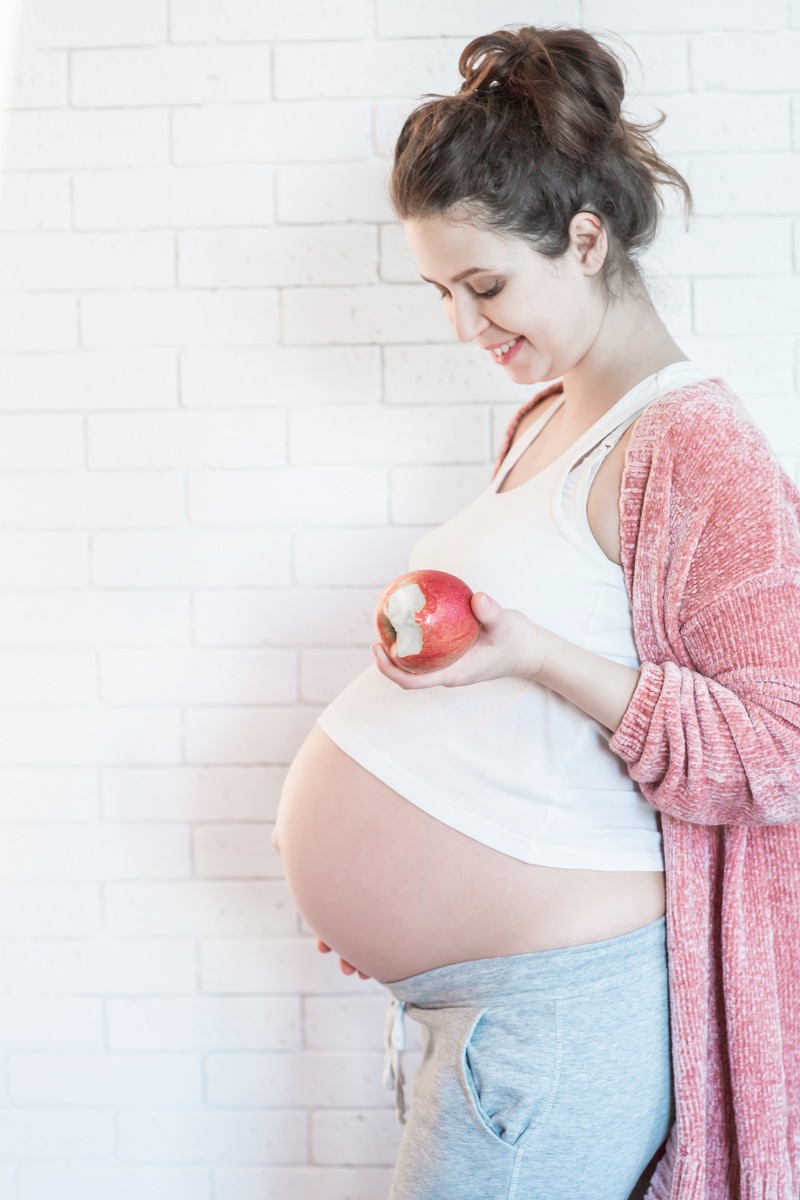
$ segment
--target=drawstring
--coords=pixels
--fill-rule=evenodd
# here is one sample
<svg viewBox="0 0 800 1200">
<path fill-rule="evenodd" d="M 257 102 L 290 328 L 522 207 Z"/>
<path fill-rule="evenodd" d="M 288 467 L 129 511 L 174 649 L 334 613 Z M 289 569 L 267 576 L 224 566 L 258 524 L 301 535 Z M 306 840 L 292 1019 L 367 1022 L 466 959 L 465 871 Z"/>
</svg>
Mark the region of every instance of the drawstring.
<svg viewBox="0 0 800 1200">
<path fill-rule="evenodd" d="M 382 1081 L 384 1087 L 388 1090 L 394 1089 L 397 1115 L 400 1124 L 406 1124 L 406 1109 L 404 1089 L 405 1079 L 402 1066 L 402 1055 L 405 1048 L 405 1026 L 404 1021 L 406 1002 L 393 999 L 386 1014 L 384 1046 L 386 1053 L 385 1065 Z"/>
</svg>

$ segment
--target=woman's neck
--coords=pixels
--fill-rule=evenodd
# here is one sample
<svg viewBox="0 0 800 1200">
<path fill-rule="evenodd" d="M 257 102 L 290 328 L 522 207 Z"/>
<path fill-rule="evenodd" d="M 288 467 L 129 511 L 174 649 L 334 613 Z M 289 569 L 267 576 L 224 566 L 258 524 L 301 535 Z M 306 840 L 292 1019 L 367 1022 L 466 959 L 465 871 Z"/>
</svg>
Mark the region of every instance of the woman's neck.
<svg viewBox="0 0 800 1200">
<path fill-rule="evenodd" d="M 618 301 L 607 309 L 597 336 L 583 359 L 563 376 L 564 400 L 564 417 L 570 426 L 581 427 L 590 425 L 607 411 L 628 391 L 644 378 L 677 361 L 688 361 L 688 357 L 673 339 L 649 299 L 633 298 L 627 301 Z"/>
</svg>

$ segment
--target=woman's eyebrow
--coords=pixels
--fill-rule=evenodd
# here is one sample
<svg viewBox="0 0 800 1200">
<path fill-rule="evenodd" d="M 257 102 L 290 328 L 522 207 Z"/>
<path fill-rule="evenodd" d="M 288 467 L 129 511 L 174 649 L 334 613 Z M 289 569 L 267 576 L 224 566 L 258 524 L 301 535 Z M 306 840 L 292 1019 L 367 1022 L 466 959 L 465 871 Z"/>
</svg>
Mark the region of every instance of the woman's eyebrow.
<svg viewBox="0 0 800 1200">
<path fill-rule="evenodd" d="M 496 270 L 495 268 L 490 268 L 472 267 L 456 275 L 451 281 L 452 284 L 457 283 L 470 276 L 477 273 Z M 432 280 L 422 274 L 420 277 L 427 282 L 436 284 L 436 281 Z"/>
</svg>

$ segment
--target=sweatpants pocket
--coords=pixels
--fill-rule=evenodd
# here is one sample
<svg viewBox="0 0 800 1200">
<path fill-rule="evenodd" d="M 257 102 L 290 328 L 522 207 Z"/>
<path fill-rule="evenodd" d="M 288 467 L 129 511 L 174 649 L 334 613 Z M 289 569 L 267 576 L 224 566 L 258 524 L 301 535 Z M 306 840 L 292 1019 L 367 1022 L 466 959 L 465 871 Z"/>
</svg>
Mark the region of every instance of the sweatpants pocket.
<svg viewBox="0 0 800 1200">
<path fill-rule="evenodd" d="M 457 1070 L 466 1096 L 468 1109 L 475 1120 L 500 1143 L 514 1148 L 535 1131 L 547 1115 L 556 1094 L 561 1057 L 561 1030 L 557 1000 L 546 1000 L 535 1005 L 490 1007 L 471 1011 L 471 1019 L 462 1042 Z"/>
</svg>

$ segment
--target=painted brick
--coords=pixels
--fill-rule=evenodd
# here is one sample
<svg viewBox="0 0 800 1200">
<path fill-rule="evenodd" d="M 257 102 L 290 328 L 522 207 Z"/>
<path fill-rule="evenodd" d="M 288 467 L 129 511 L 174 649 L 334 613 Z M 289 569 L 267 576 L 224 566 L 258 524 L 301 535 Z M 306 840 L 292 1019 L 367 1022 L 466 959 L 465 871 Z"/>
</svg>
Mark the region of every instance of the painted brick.
<svg viewBox="0 0 800 1200">
<path fill-rule="evenodd" d="M 70 189 L 68 176 L 62 173 L 27 173 L 10 171 L 5 173 L 0 191 L 0 230 L 26 230 L 67 229 L 70 224 Z"/>
<path fill-rule="evenodd" d="M 696 331 L 701 334 L 791 334 L 797 331 L 797 314 L 800 310 L 800 275 L 775 278 L 698 279 L 694 284 L 695 292 Z"/>
<path fill-rule="evenodd" d="M 598 25 L 627 33 L 631 31 L 672 32 L 676 30 L 703 31 L 709 28 L 754 30 L 765 29 L 782 29 L 785 23 L 785 6 L 781 0 L 769 0 L 756 7 L 742 0 L 706 0 L 701 6 L 689 0 L 675 0 L 669 9 L 659 6 L 642 4 L 636 0 L 583 0 L 583 20 L 589 27 Z"/>
<path fill-rule="evenodd" d="M 188 167 L 166 166 L 152 169 L 113 170 L 98 172 L 77 172 L 73 178 L 75 224 L 78 229 L 231 227 L 269 225 L 274 219 L 275 171 L 261 166 Z"/>
<path fill-rule="evenodd" d="M 105 888 L 105 917 L 109 933 L 123 938 L 133 936 L 160 937 L 285 937 L 294 932 L 296 922 L 293 905 L 286 887 L 282 882 L 261 882 L 199 881 L 160 883 L 108 883 Z M 137 1012 L 137 1002 L 131 1001 L 120 1018 L 129 1035 L 115 1044 L 129 1049 L 136 1029 L 141 1044 L 153 1049 L 171 1044 L 166 1029 L 151 1030 L 143 1012 Z M 181 997 L 163 1011 L 177 1022 L 181 1004 L 189 998 Z M 247 1007 L 248 1019 L 259 1026 L 263 1010 L 256 1004 Z M 209 1019 L 203 1015 L 214 1010 L 212 1005 L 196 1009 L 195 1020 L 201 1023 Z M 275 1012 L 289 1013 L 291 1005 L 277 1006 Z M 281 1045 L 288 1045 L 286 1038 L 281 1035 Z"/>
<path fill-rule="evenodd" d="M 290 536 L 284 532 L 253 533 L 230 530 L 224 532 L 187 530 L 177 532 L 99 533 L 92 540 L 92 579 L 96 585 L 120 587 L 195 587 L 284 586 L 290 583 Z"/>
<path fill-rule="evenodd" d="M 10 415 L 0 417 L 0 468 L 5 471 L 16 472 L 82 467 L 83 463 L 83 435 L 81 419 L 76 416 L 54 416 L 49 414 L 32 416 Z M 12 516 L 13 511 L 4 506 L 5 520 Z"/>
<path fill-rule="evenodd" d="M 188 1051 L 227 1050 L 282 1050 L 296 1048 L 299 1042 L 299 1000 L 295 997 L 226 998 L 182 996 L 173 998 L 112 998 L 107 1001 L 109 1046 L 113 1049 Z"/>
<path fill-rule="evenodd" d="M 275 47 L 275 94 L 278 99 L 305 99 L 407 96 L 411 98 L 427 91 L 450 93 L 458 90 L 461 80 L 458 70 L 458 59 L 463 47 L 461 41 L 417 40 L 411 42 L 399 40 L 363 42 L 296 44 L 289 43 Z"/>
<path fill-rule="evenodd" d="M 680 95 L 662 94 L 642 97 L 630 112 L 637 120 L 649 122 L 659 119 L 659 111 L 666 113 L 666 120 L 655 135 L 659 150 L 669 162 L 680 154 L 766 152 L 789 150 L 791 143 L 790 104 L 786 95 L 733 95 L 729 93 L 688 92 Z"/>
<path fill-rule="evenodd" d="M 445 463 L 483 462 L 488 456 L 488 432 L 485 411 L 475 406 L 448 406 L 440 410 L 426 410 L 423 417 L 419 406 L 397 406 L 351 409 L 346 406 L 307 409 L 289 413 L 289 443 L 290 461 L 297 463 L 329 462 L 384 463 Z"/>
<path fill-rule="evenodd" d="M 376 100 L 374 107 L 374 149 L 379 158 L 387 162 L 387 166 L 393 160 L 395 144 L 405 121 L 413 109 L 417 107 L 419 100 L 412 102 L 408 99 L 402 100 L 384 100 Z"/>
<path fill-rule="evenodd" d="M 779 155 L 730 155 L 698 157 L 695 161 L 692 184 L 698 215 L 747 215 L 766 216 L 774 214 L 795 215 L 797 194 L 800 190 L 800 156 L 792 154 Z"/>
<path fill-rule="evenodd" d="M 132 1055 L 114 1054 L 92 1055 L 70 1055 L 18 1054 L 9 1059 L 10 1093 L 16 1104 L 85 1107 L 115 1107 L 127 1104 L 161 1107 L 198 1105 L 202 1098 L 202 1076 L 200 1060 L 188 1055 Z"/>
<path fill-rule="evenodd" d="M 56 1109 L 41 1112 L 10 1109 L 4 1116 L 0 1137 L 0 1160 L 14 1160 L 17 1164 L 17 1176 L 30 1165 L 46 1162 L 58 1163 L 66 1160 L 107 1158 L 112 1152 L 114 1138 L 112 1124 L 108 1113 L 81 1110 L 67 1111 Z"/>
<path fill-rule="evenodd" d="M 376 525 L 385 522 L 387 514 L 387 488 L 386 473 L 378 468 L 337 469 L 294 467 L 263 472 L 194 472 L 188 482 L 188 513 L 191 523 L 208 526 L 263 527 L 295 527 L 301 525 Z"/>
<path fill-rule="evenodd" d="M 99 664 L 101 698 L 109 704 L 192 705 L 214 704 L 249 705 L 293 702 L 296 698 L 296 653 L 289 650 L 170 648 L 145 649 L 141 648 L 102 651 Z"/>
<path fill-rule="evenodd" d="M 158 592 L 145 593 L 101 592 L 86 589 L 51 593 L 24 591 L 0 595 L 0 646 L 54 648 L 185 644 L 191 640 L 191 608 L 189 595 Z"/>
<path fill-rule="evenodd" d="M 440 0 L 435 4 L 421 0 L 407 0 L 400 6 L 389 0 L 377 0 L 377 32 L 382 37 L 428 37 L 451 36 L 471 38 L 484 28 L 488 31 L 486 7 L 482 0 Z M 580 24 L 580 8 L 578 0 L 546 0 L 537 9 L 535 17 L 537 23 L 543 25 L 563 23 Z M 532 19 L 530 5 L 521 0 L 510 0 L 503 8 L 503 25 L 529 24 Z"/>
<path fill-rule="evenodd" d="M 272 591 L 204 592 L 197 595 L 194 605 L 194 627 L 197 642 L 209 645 L 295 645 L 299 647 L 341 645 L 362 646 L 373 640 L 375 592 L 371 589 L 318 588 L 302 590 L 294 589 Z M 0 602 L 0 618 L 4 611 Z"/>
<path fill-rule="evenodd" d="M 98 706 L 73 708 L 11 710 L 5 715 L 0 731 L 0 764 L 18 766 L 38 765 L 51 766 L 125 765 L 174 763 L 181 758 L 181 728 L 179 715 L 162 709 L 148 710 L 119 707 L 113 710 Z"/>
<path fill-rule="evenodd" d="M 616 35 L 609 37 L 607 30 L 595 28 L 592 32 L 611 50 L 623 65 L 626 83 L 626 114 L 630 108 L 632 99 L 639 95 L 674 93 L 688 90 L 690 86 L 689 55 L 689 38 L 685 35 L 668 32 L 654 34 L 638 33 L 629 38 L 622 38 Z"/>
<path fill-rule="evenodd" d="M 382 1085 L 383 1056 L 381 1052 L 343 1053 L 306 1051 L 252 1056 L 243 1064 L 240 1056 L 210 1055 L 207 1066 L 209 1100 L 212 1104 L 280 1108 L 345 1108 L 358 1107 L 387 1108 L 393 1101 Z M 404 1061 L 404 1068 L 408 1074 L 408 1064 Z"/>
<path fill-rule="evenodd" d="M 366 163 L 283 166 L 277 171 L 277 219 L 286 223 L 368 222 L 390 221 L 394 219 L 386 188 L 388 165 L 384 160 Z"/>
<path fill-rule="evenodd" d="M 288 288 L 283 294 L 284 339 L 287 343 L 316 345 L 325 342 L 336 344 L 361 343 L 451 342 L 453 334 L 434 289 L 417 285 L 386 285 L 379 287 L 316 287 Z"/>
<path fill-rule="evenodd" d="M 7 527 L 47 529 L 145 527 L 173 526 L 181 521 L 184 511 L 183 486 L 180 476 L 145 472 L 110 478 L 83 473 L 47 472 L 0 478 L 0 510 L 17 516 L 7 519 Z"/>
<path fill-rule="evenodd" d="M 7 947 L 8 989 L 10 994 L 39 995 L 185 995 L 194 989 L 196 977 L 196 946 L 191 940 L 160 939 L 115 939 L 105 936 L 29 942 L 19 940 Z M 68 1088 L 69 1080 L 52 1080 L 53 1089 Z M 118 829 L 116 834 L 120 849 L 122 835 Z"/>
<path fill-rule="evenodd" d="M 68 295 L 20 295 L 11 296 L 0 294 L 0 353 L 5 352 L 55 351 L 70 350 L 77 346 L 78 323 L 76 300 Z"/>
<path fill-rule="evenodd" d="M 366 993 L 359 990 L 358 985 L 365 982 L 350 976 L 351 995 L 319 996 L 308 996 L 303 1001 L 305 1048 L 316 1050 L 362 1050 L 377 1051 L 383 1046 L 383 1035 L 386 1012 L 392 997 L 386 988 L 377 993 L 373 989 Z M 421 1043 L 418 1034 L 419 1026 L 407 1019 L 406 1024 L 407 1043 L 410 1049 L 420 1049 Z M 335 970 L 335 964 L 331 962 L 331 969 Z"/>
<path fill-rule="evenodd" d="M 295 706 L 290 708 L 276 706 L 268 709 L 241 709 L 235 712 L 230 709 L 196 709 L 186 713 L 186 759 L 191 763 L 214 765 L 232 764 L 283 765 L 291 762 L 308 733 L 320 709 Z"/>
<path fill-rule="evenodd" d="M 316 1112 L 311 1117 L 312 1139 L 312 1160 L 316 1163 L 350 1165 L 389 1165 L 394 1163 L 402 1134 L 402 1128 L 393 1112 L 380 1112 L 365 1110 Z"/>
<path fill-rule="evenodd" d="M 278 310 L 276 292 L 252 290 L 248 292 L 183 292 L 165 291 L 94 294 L 84 297 L 81 304 L 81 322 L 84 344 L 91 347 L 230 345 L 258 345 L 277 339 Z"/>
<path fill-rule="evenodd" d="M 268 105 L 210 105 L 195 109 L 178 109 L 173 116 L 173 146 L 175 163 L 211 163 L 215 164 L 261 162 L 330 162 L 369 158 L 371 153 L 370 105 L 365 101 L 343 101 L 334 103 L 309 101 L 272 102 Z"/>
<path fill-rule="evenodd" d="M 236 824 L 219 823 L 196 826 L 193 832 L 193 855 L 196 876 L 203 878 L 226 878 L 283 879 L 282 864 L 271 838 L 273 824 L 240 822 Z M 204 987 L 210 991 L 265 990 L 273 991 L 276 989 L 239 989 L 221 986 L 209 986 L 204 982 Z M 233 958 L 239 958 L 238 942 Z"/>
<path fill-rule="evenodd" d="M 175 280 L 173 237 L 169 233 L 101 234 L 50 233 L 0 234 L 0 288 L 27 290 L 81 290 L 112 287 L 169 287 Z"/>
<path fill-rule="evenodd" d="M 178 828 L 166 829 L 162 826 L 128 825 L 122 826 L 98 826 L 88 829 L 59 826 L 33 828 L 8 826 L 4 829 L 0 857 L 0 867 L 6 880 L 34 881 L 38 880 L 87 881 L 134 877 L 143 879 L 164 877 L 177 878 L 186 877 L 191 869 L 188 838 L 185 830 Z"/>
<path fill-rule="evenodd" d="M 260 230 L 185 233 L 179 236 L 179 282 L 184 287 L 276 287 L 309 284 L 361 284 L 375 281 L 377 254 L 375 230 L 366 226 L 327 226 L 294 228 L 283 225 L 272 229 Z"/>
<path fill-rule="evenodd" d="M 277 346 L 263 349 L 208 349 L 200 347 L 184 351 L 181 357 L 182 400 L 186 406 L 225 408 L 233 406 L 252 407 L 281 403 L 363 403 L 379 399 L 382 392 L 380 350 L 375 346 L 345 347 L 291 347 Z"/>
<path fill-rule="evenodd" d="M 138 467 L 262 467 L 280 464 L 286 461 L 284 415 L 281 410 L 255 411 L 237 410 L 223 413 L 178 411 L 129 414 L 93 415 L 88 418 L 88 463 L 93 468 L 122 470 Z"/>
<path fill-rule="evenodd" d="M 35 1162 L 21 1168 L 20 1175 L 24 1178 L 25 1200 L 51 1200 L 57 1194 L 67 1200 L 107 1200 L 111 1195 L 116 1200 L 140 1200 L 144 1195 L 150 1200 L 212 1200 L 211 1170 L 205 1167 L 136 1165 L 109 1158 L 99 1163 L 83 1158 L 79 1166 L 65 1160 L 52 1165 Z"/>
<path fill-rule="evenodd" d="M 0 999 L 0 1018 L 2 1022 L 4 1051 L 60 1049 L 69 1050 L 100 1050 L 103 1044 L 103 1022 L 102 1003 L 98 998 L 82 999 L 62 996 L 54 998 L 30 996 L 18 997 L 3 995 Z M 8 1126 L 3 1123 L 3 1133 L 8 1133 Z M 64 1006 L 60 1015 L 59 1005 Z"/>
<path fill-rule="evenodd" d="M 51 650 L 13 650 L 0 652 L 0 706 L 15 706 L 24 707 L 53 705 L 92 704 L 97 696 L 95 657 L 90 651 Z"/>
<path fill-rule="evenodd" d="M 316 704 L 328 704 L 354 679 L 374 662 L 370 649 L 365 648 L 321 649 L 305 651 L 301 654 L 300 679 L 300 696 L 304 702 Z M 377 640 L 377 634 L 371 640 Z"/>
<path fill-rule="evenodd" d="M 380 277 L 382 281 L 390 283 L 418 283 L 420 276 L 419 269 L 411 253 L 405 238 L 402 227 L 394 218 L 390 224 L 385 224 L 380 227 Z"/>
<path fill-rule="evenodd" d="M 692 79 L 695 88 L 731 92 L 784 92 L 796 90 L 798 82 L 798 63 L 800 59 L 800 33 L 790 33 L 783 29 L 778 33 L 710 33 L 692 38 L 691 44 Z"/>
<path fill-rule="evenodd" d="M 390 1188 L 391 1170 L 375 1168 L 330 1168 L 316 1166 L 294 1168 L 274 1167 L 265 1172 L 224 1169 L 215 1172 L 215 1200 L 297 1200 L 301 1197 L 305 1200 L 385 1200 Z M 50 1200 L 43 1196 L 35 1200 Z"/>
<path fill-rule="evenodd" d="M 15 112 L 8 116 L 5 169 L 20 170 L 70 168 L 156 166 L 169 161 L 169 133 L 167 113 L 161 110 L 143 111 L 101 111 L 93 112 L 66 109 L 53 111 Z"/>
<path fill-rule="evenodd" d="M 430 525 L 443 523 L 469 504 L 490 485 L 491 470 L 488 464 L 475 467 L 451 466 L 395 468 L 391 473 L 391 520 L 393 524 Z"/>
<path fill-rule="evenodd" d="M 371 33 L 373 22 L 371 0 L 348 0 L 344 3 L 327 0 L 305 0 L 301 7 L 253 4 L 251 0 L 171 0 L 171 36 L 176 41 L 200 42 L 204 41 L 221 42 L 344 39 L 366 37 Z"/>
<path fill-rule="evenodd" d="M 203 1110 L 186 1109 L 153 1111 L 131 1108 L 117 1115 L 117 1137 L 119 1152 L 123 1158 L 146 1159 L 151 1162 L 184 1162 L 209 1165 L 270 1163 L 290 1165 L 307 1162 L 307 1135 L 305 1115 L 300 1113 L 263 1113 L 255 1111 Z"/>
<path fill-rule="evenodd" d="M 62 821 L 87 821 L 99 815 L 99 783 L 97 771 L 76 769 L 47 769 L 19 770 L 7 769 L 0 772 L 0 821 L 26 821 L 35 822 L 52 819 L 53 812 L 57 811 Z"/>
<path fill-rule="evenodd" d="M 97 935 L 100 927 L 100 889 L 95 885 L 20 884 L 7 886 L 0 893 L 0 936 L 7 938 L 30 938 L 36 940 L 47 938 L 67 939 Z M 41 1043 L 34 1049 L 42 1049 Z"/>
<path fill-rule="evenodd" d="M 474 345 L 452 343 L 444 346 L 411 344 L 384 347 L 386 402 L 395 405 L 439 405 L 506 401 L 519 407 L 528 399 L 534 390 L 532 386 L 513 383 L 487 352 Z"/>
<path fill-rule="evenodd" d="M 722 375 L 733 389 L 744 396 L 759 392 L 767 394 L 785 394 L 792 391 L 794 384 L 794 341 L 790 336 L 778 337 L 738 337 L 683 335 L 680 344 L 686 354 L 706 367 L 711 374 Z"/>
<path fill-rule="evenodd" d="M 215 993 L 247 994 L 255 992 L 269 994 L 340 995 L 352 998 L 357 985 L 356 995 L 379 995 L 385 1000 L 386 994 L 383 986 L 372 980 L 360 980 L 343 974 L 333 954 L 324 954 L 317 950 L 314 938 L 294 938 L 259 940 L 230 939 L 224 940 L 204 939 L 200 951 L 201 978 L 203 990 Z"/>
<path fill-rule="evenodd" d="M 304 586 L 383 587 L 387 582 L 406 570 L 410 550 L 426 529 L 409 527 L 404 529 L 319 531 L 311 530 L 298 532 L 295 539 L 295 573 L 298 583 Z"/>
<path fill-rule="evenodd" d="M 290 536 L 285 532 L 252 533 L 229 530 L 224 532 L 186 530 L 178 532 L 100 533 L 92 539 L 92 581 L 102 586 L 161 587 L 189 587 L 284 586 L 290 582 Z"/>
<path fill-rule="evenodd" d="M 17 53 L 14 63 L 14 75 L 11 85 L 10 107 L 15 108 L 33 108 L 40 109 L 65 105 L 68 100 L 68 57 L 66 53 L 55 51 L 22 51 Z"/>
<path fill-rule="evenodd" d="M 779 458 L 785 458 L 800 453 L 800 417 L 794 396 L 790 393 L 772 396 L 761 393 L 748 398 L 747 406 L 755 422 L 764 433 Z"/>
<path fill-rule="evenodd" d="M 28 412 L 32 409 L 87 411 L 101 409 L 153 409 L 176 406 L 177 402 L 177 370 L 176 355 L 166 350 L 140 350 L 86 351 L 82 350 L 64 353 L 4 355 L 0 363 L 3 385 L 0 389 L 0 409 Z"/>
<path fill-rule="evenodd" d="M 27 0 L 21 8 L 20 39 L 23 46 L 54 47 L 140 45 L 163 40 L 167 29 L 167 0 L 142 0 L 121 10 L 109 6 L 101 0 L 73 0 L 66 6 L 58 0 Z"/>
<path fill-rule="evenodd" d="M 172 45 L 145 49 L 95 50 L 77 51 L 71 55 L 71 100 L 74 105 L 103 108 L 166 105 L 195 105 L 224 102 L 257 102 L 271 99 L 271 48 L 252 45 L 232 47 L 185 47 Z"/>
<path fill-rule="evenodd" d="M 0 588 L 58 588 L 83 586 L 89 582 L 89 542 L 85 533 L 54 534 L 36 533 L 0 534 Z"/>
<path fill-rule="evenodd" d="M 658 241 L 640 260 L 657 274 L 703 276 L 784 275 L 791 245 L 791 220 L 787 217 L 698 217 L 690 219 L 688 233 L 680 220 L 663 221 Z"/>
<path fill-rule="evenodd" d="M 109 770 L 102 773 L 101 782 L 104 815 L 114 820 L 188 821 L 273 820 L 285 772 L 282 768 L 266 767 L 197 768 L 185 766 L 171 768 L 150 768 Z"/>
</svg>

